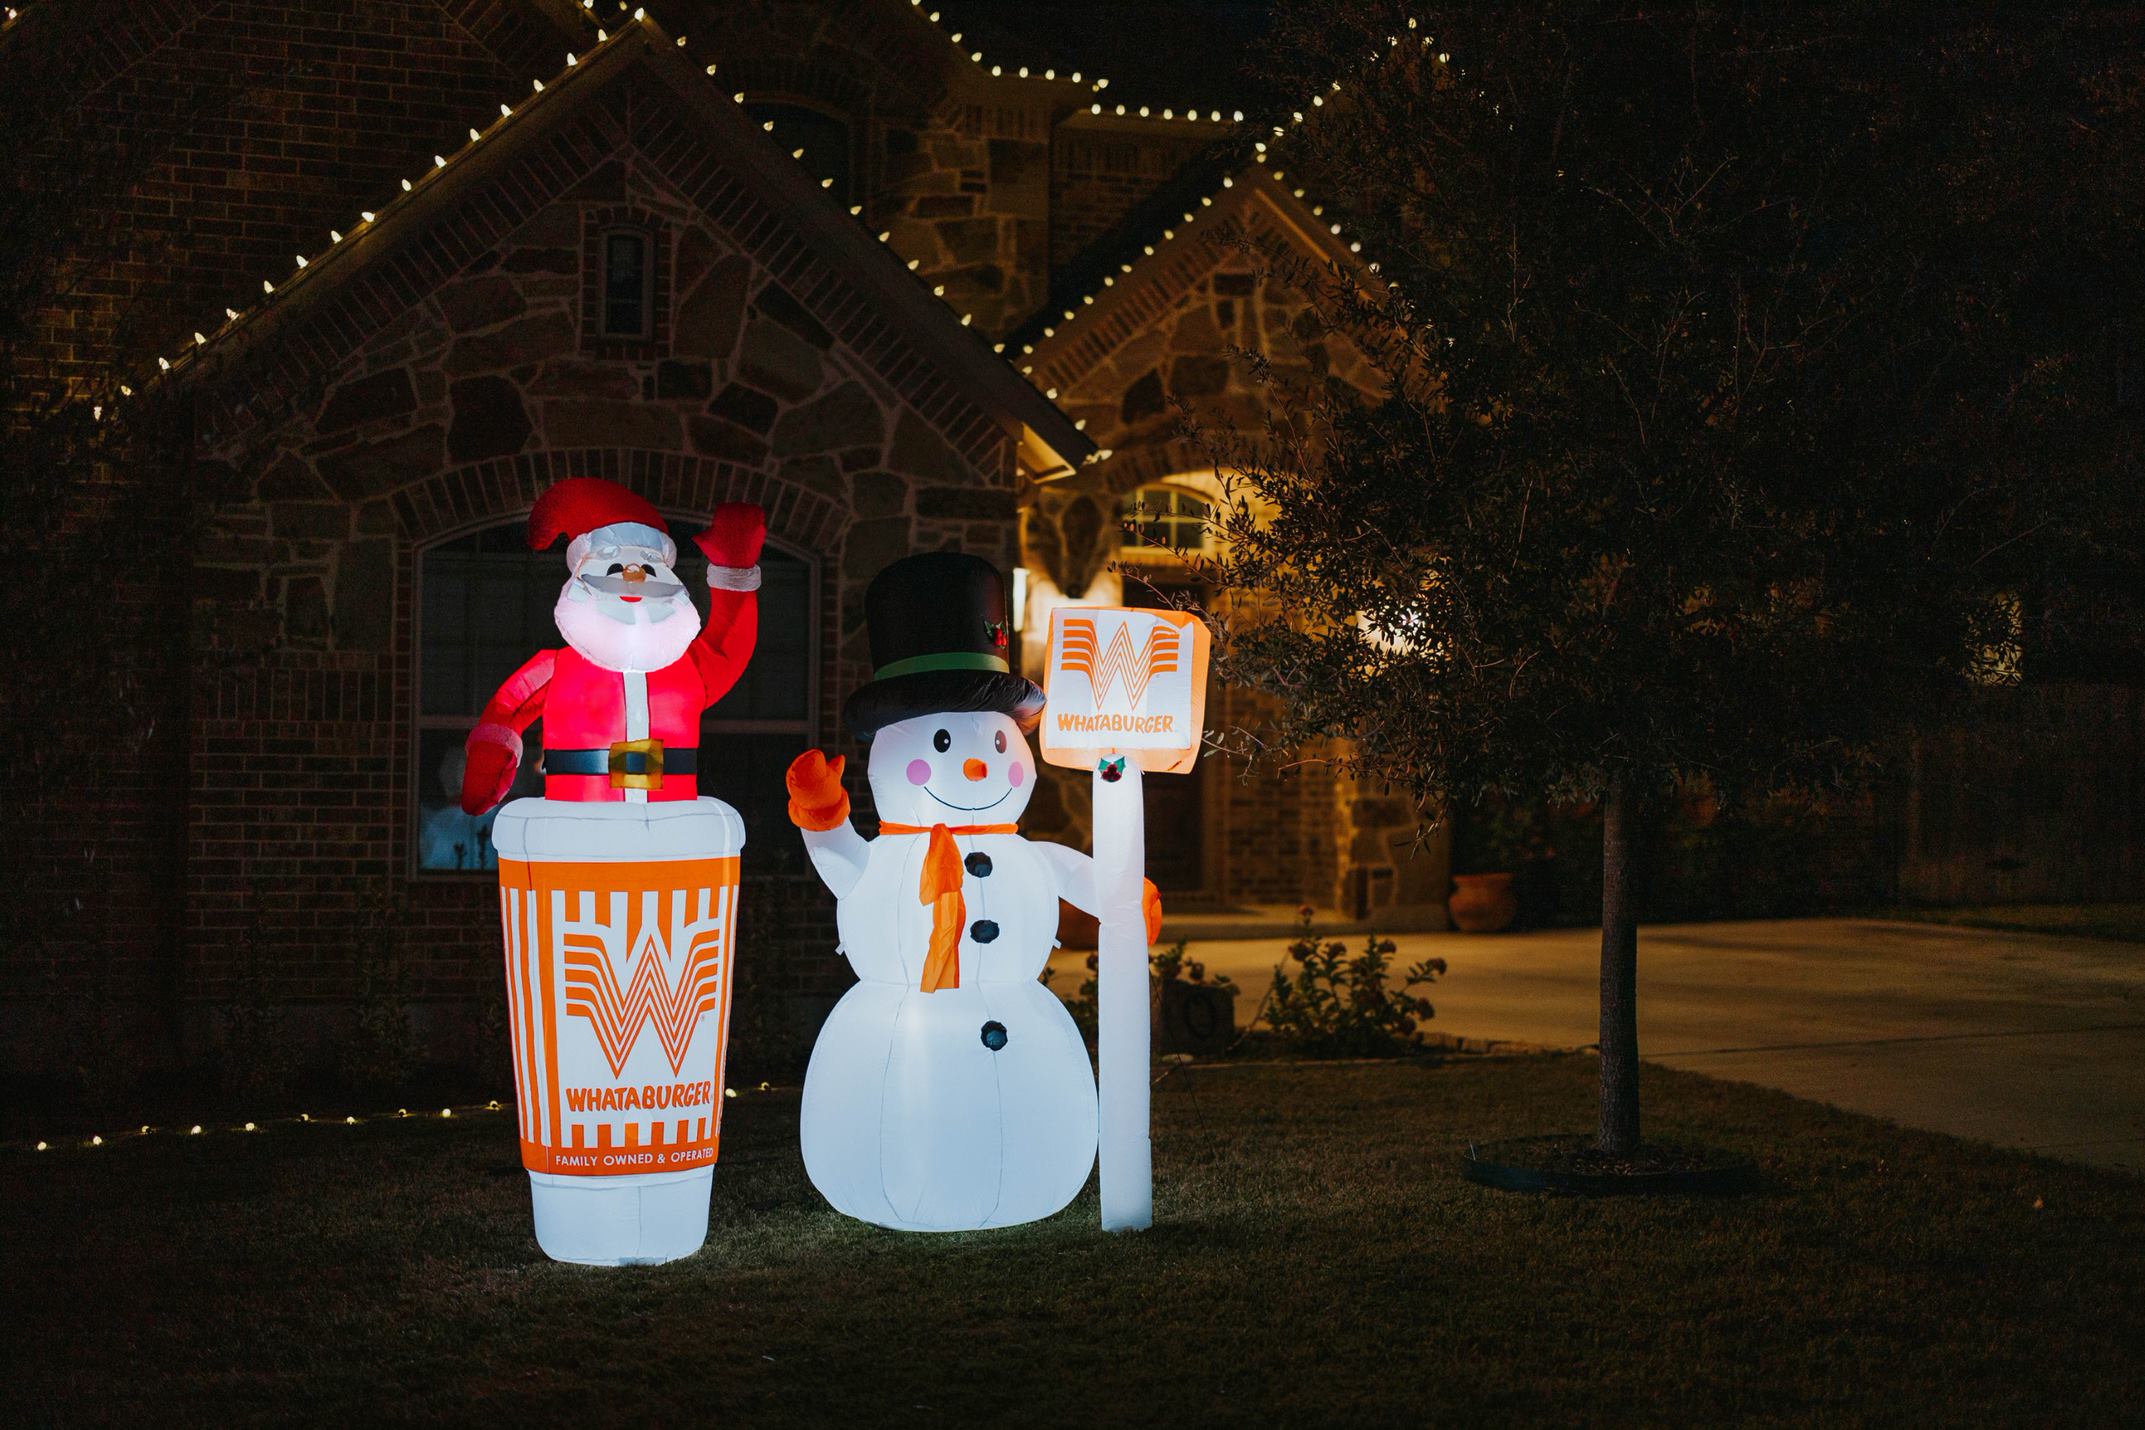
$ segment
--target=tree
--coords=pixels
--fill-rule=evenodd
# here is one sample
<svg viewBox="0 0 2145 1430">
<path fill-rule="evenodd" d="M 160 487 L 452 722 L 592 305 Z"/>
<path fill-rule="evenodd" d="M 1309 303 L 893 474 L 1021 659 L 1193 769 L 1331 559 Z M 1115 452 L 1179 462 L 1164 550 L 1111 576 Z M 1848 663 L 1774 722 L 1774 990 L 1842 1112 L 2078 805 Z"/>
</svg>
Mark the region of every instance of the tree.
<svg viewBox="0 0 2145 1430">
<path fill-rule="evenodd" d="M 2136 341 L 2026 321 L 2021 295 L 2060 253 L 2029 211 L 2059 186 L 2081 200 L 2070 235 L 2135 254 L 2135 216 L 2101 167 L 2136 149 L 2136 50 L 2120 24 L 2042 26 L 2035 51 L 1927 29 L 1893 8 L 1499 2 L 1413 25 L 1398 5 L 1301 5 L 1276 21 L 1280 77 L 1323 102 L 1258 133 L 1268 163 L 1345 213 L 1375 273 L 1322 272 L 1275 256 L 1269 276 L 1311 290 L 1326 329 L 1347 333 L 1393 374 L 1386 400 L 1366 408 L 1315 385 L 1278 383 L 1263 432 L 1201 430 L 1229 491 L 1209 580 L 1223 592 L 1221 674 L 1280 696 L 1272 737 L 1287 745 L 1338 735 L 1343 766 L 1407 789 L 1426 811 L 1519 793 L 1599 803 L 1604 820 L 1599 1147 L 1623 1155 L 1638 1147 L 1635 840 L 1650 804 L 1681 781 L 1706 780 L 1725 797 L 1849 790 L 1879 769 L 1906 730 L 1981 683 L 2016 678 L 2019 593 L 2063 588 L 2087 563 L 2116 591 L 2138 568 L 2108 531 L 2138 530 L 2134 470 L 2094 370 L 2095 344 Z M 2043 172 L 1975 178 L 1993 126 L 2018 158 L 2088 165 L 2092 183 Z M 2102 137 L 2081 144 L 2056 131 L 2110 71 Z M 1997 83 L 2031 71 L 2040 93 Z"/>
</svg>

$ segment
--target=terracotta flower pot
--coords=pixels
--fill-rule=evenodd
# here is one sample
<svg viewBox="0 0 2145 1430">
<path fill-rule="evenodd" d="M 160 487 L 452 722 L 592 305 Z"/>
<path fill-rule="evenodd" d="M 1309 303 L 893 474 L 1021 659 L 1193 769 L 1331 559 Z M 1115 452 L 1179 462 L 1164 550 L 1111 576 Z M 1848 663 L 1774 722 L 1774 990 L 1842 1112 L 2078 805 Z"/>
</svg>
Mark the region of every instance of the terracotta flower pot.
<svg viewBox="0 0 2145 1430">
<path fill-rule="evenodd" d="M 1448 914 L 1455 928 L 1468 933 L 1492 933 L 1502 931 L 1511 925 L 1517 913 L 1517 900 L 1512 888 L 1513 874 L 1506 872 L 1454 875 L 1455 890 L 1448 902 Z"/>
</svg>

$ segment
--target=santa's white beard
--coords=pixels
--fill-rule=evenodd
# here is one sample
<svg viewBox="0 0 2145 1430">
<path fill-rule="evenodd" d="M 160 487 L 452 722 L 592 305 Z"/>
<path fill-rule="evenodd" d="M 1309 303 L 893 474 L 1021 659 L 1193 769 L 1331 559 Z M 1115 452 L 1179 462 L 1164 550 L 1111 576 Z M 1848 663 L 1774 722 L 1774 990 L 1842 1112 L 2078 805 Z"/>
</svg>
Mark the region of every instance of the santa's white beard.
<svg viewBox="0 0 2145 1430">
<path fill-rule="evenodd" d="M 698 611 L 685 596 L 628 605 L 590 591 L 575 578 L 569 578 L 553 611 L 558 628 L 572 649 L 599 667 L 616 671 L 653 671 L 663 669 L 682 657 L 701 627 Z M 605 605 L 632 614 L 632 623 L 620 621 L 601 608 Z M 662 607 L 669 611 L 661 621 L 649 620 Z"/>
</svg>

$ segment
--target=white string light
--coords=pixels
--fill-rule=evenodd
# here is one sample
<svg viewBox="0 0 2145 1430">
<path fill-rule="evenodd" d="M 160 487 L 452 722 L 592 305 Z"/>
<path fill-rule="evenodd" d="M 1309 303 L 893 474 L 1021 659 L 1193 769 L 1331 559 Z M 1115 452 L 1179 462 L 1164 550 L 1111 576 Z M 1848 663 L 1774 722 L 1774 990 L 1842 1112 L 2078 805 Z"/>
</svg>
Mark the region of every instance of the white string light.
<svg viewBox="0 0 2145 1430">
<path fill-rule="evenodd" d="M 1306 123 L 1305 111 L 1292 111 L 1290 126 L 1274 125 L 1272 131 L 1276 137 L 1285 137 L 1289 128 Z M 1094 305 L 1096 295 L 1091 292 L 1082 295 L 1079 306 L 1064 311 L 1063 322 L 1071 322 L 1080 308 Z M 1361 240 L 1350 240 L 1346 246 L 1351 255 L 1362 254 Z M 1327 229 L 1336 239 L 1343 236 L 1342 225 L 1328 221 Z M 1225 189 L 1235 188 L 1234 176 L 1224 174 L 1219 185 Z M 1314 110 L 1324 106 L 1324 95 L 1312 95 L 1311 106 Z M 1263 158 L 1267 152 L 1266 142 L 1254 141 L 1255 152 Z M 1295 199 L 1304 200 L 1306 196 L 1303 187 L 1288 190 Z M 1152 243 L 1142 246 L 1143 257 L 1153 257 L 1156 251 Z M 1139 106 L 1136 117 L 1151 118 L 1150 106 Z M 1041 333 L 1046 340 L 1055 336 L 1056 326 L 1046 326 Z M 1174 241 L 1174 230 L 1165 228 L 1162 234 L 1163 243 Z M 1213 195 L 1201 196 L 1201 208 L 1213 207 Z M 1340 80 L 1329 81 L 1329 92 L 1338 93 L 1342 88 Z M 1323 205 L 1314 204 L 1311 210 L 1314 217 L 1324 217 Z M 1277 185 L 1283 181 L 1284 171 L 1276 170 L 1271 174 Z M 1103 288 L 1115 287 L 1115 278 L 1105 275 Z M 1434 37 L 1424 36 L 1421 44 L 1426 50 L 1434 41 Z M 1090 114 L 1103 113 L 1102 105 L 1090 104 Z M 1186 211 L 1183 221 L 1188 224 L 1195 220 L 1195 213 Z M 1439 52 L 1436 59 L 1442 64 L 1448 61 L 1449 53 Z M 1118 116 L 1126 116 L 1126 106 L 1119 104 L 1115 111 Z M 1128 274 L 1133 271 L 1131 264 L 1120 264 L 1121 271 Z M 1410 17 L 1408 29 L 1418 29 L 1418 20 Z M 1235 122 L 1243 122 L 1243 111 L 1234 111 Z M 1374 53 L 1369 60 L 1374 63 L 1383 58 L 1383 53 Z M 1373 261 L 1368 266 L 1370 272 L 1377 273 L 1380 266 Z M 1398 46 L 1398 37 L 1388 37 L 1389 47 Z M 1186 112 L 1185 119 L 1198 119 L 1195 110 Z M 1164 108 L 1161 118 L 1168 119 L 1172 111 Z M 1030 375 L 1032 368 L 1024 365 L 1020 371 Z M 1213 111 L 1213 119 L 1219 121 L 1219 111 Z M 1388 289 L 1395 288 L 1398 284 L 1388 283 Z M 1023 352 L 1033 353 L 1030 345 Z M 1054 389 L 1047 396 L 1055 397 Z"/>
<path fill-rule="evenodd" d="M 242 322 L 247 315 L 227 306 L 225 328 Z M 511 104 L 500 102 L 498 123 L 512 119 L 514 112 Z M 468 144 L 473 145 L 481 141 L 486 131 L 468 125 Z M 450 161 L 446 155 L 436 152 L 433 157 L 434 173 L 444 170 Z M 399 180 L 402 194 L 414 193 L 416 185 L 410 178 Z M 262 279 L 263 296 L 273 296 L 277 290 L 272 280 Z M 360 216 L 364 224 L 370 225 L 377 220 L 373 210 L 362 210 Z M 159 356 L 159 372 L 169 373 L 173 366 L 169 358 Z M 341 244 L 343 235 L 338 231 L 330 229 L 330 247 Z M 295 254 L 296 267 L 302 271 L 309 266 L 308 257 Z M 532 79 L 533 90 L 541 95 L 545 88 L 543 79 Z M 194 348 L 206 347 L 208 341 L 197 331 Z M 567 61 L 569 68 L 578 65 L 578 57 L 569 51 Z M 131 388 L 121 383 L 121 395 L 132 396 Z M 599 43 L 609 37 L 599 30 Z M 645 12 L 637 12 L 635 19 L 645 19 Z"/>
<path fill-rule="evenodd" d="M 140 1124 L 133 1133 L 118 1135 L 125 1139 L 139 1139 L 162 1135 L 202 1136 L 218 1130 L 239 1133 L 256 1133 L 279 1123 L 289 1125 L 327 1125 L 316 1121 L 308 1111 L 278 1119 L 250 1120 L 218 1127 L 199 1122 L 186 1125 L 183 1132 L 167 1132 L 151 1124 Z M 475 1113 L 496 1113 L 510 1110 L 516 1105 L 510 1100 L 492 1099 L 482 1104 L 450 1105 L 441 1107 L 436 1115 L 439 1120 L 454 1120 Z M 340 1121 L 344 1127 L 355 1127 L 369 1121 L 393 1119 L 426 1118 L 421 1114 L 414 1114 L 407 1108 L 398 1108 L 391 1114 L 345 1115 Z M 107 1139 L 103 1134 L 94 1133 L 71 1144 L 39 1138 L 34 1144 L 34 1151 L 43 1152 L 70 1145 L 92 1148 L 105 1146 Z M 778 1090 L 774 1084 L 762 1080 L 755 1090 L 766 1093 Z M 739 1095 L 735 1086 L 725 1086 L 722 1096 L 734 1100 Z"/>
<path fill-rule="evenodd" d="M 912 9 L 939 28 L 954 48 L 979 69 L 986 68 L 984 54 L 979 50 L 970 51 L 963 47 L 963 32 L 949 31 L 941 24 L 941 12 L 937 10 L 923 11 L 923 0 L 911 0 Z M 1016 77 L 1024 80 L 1039 78 L 1048 82 L 1060 82 L 1060 78 L 1053 68 L 1047 68 L 1037 77 L 1027 66 L 1019 66 L 1016 71 Z M 1076 70 L 1069 73 L 1061 82 L 1077 84 L 1085 83 L 1082 73 Z M 993 78 L 1005 77 L 1002 65 L 993 63 L 988 66 L 988 72 Z M 1093 91 L 1107 87 L 1107 78 L 1098 77 L 1089 86 Z"/>
</svg>

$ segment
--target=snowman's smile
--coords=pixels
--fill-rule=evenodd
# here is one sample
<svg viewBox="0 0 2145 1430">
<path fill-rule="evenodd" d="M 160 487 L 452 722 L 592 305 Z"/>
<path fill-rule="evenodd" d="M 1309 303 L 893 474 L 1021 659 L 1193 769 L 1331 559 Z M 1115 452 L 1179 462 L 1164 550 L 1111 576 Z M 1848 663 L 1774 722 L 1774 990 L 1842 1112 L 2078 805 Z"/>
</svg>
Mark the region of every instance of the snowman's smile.
<svg viewBox="0 0 2145 1430">
<path fill-rule="evenodd" d="M 978 806 L 962 806 L 943 799 L 926 786 L 923 792 L 946 808 L 969 813 L 978 812 L 992 808 L 1004 802 L 1011 794 L 1010 789 L 1001 794 L 999 798 L 987 804 Z"/>
</svg>

